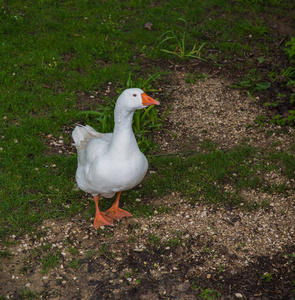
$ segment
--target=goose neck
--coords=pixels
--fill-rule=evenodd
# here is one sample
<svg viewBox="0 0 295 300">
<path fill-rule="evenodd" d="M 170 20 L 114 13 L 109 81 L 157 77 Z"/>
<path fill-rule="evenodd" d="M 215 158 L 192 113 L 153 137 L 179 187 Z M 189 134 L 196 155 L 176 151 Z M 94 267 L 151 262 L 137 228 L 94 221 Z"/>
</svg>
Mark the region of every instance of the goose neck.
<svg viewBox="0 0 295 300">
<path fill-rule="evenodd" d="M 121 107 L 116 107 L 114 113 L 114 118 L 115 126 L 114 131 L 125 129 L 131 129 L 132 127 L 132 122 L 134 111 L 129 111 L 119 108 Z"/>
</svg>

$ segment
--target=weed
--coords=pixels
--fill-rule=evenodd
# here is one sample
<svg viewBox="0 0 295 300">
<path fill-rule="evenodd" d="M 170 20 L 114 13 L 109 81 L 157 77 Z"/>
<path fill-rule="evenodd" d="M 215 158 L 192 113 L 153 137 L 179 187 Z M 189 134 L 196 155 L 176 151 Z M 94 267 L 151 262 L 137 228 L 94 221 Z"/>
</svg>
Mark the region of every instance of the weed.
<svg viewBox="0 0 295 300">
<path fill-rule="evenodd" d="M 131 278 L 132 274 L 133 273 L 129 271 L 125 273 L 125 277 L 127 278 Z"/>
<path fill-rule="evenodd" d="M 88 249 L 86 252 L 85 258 L 87 259 L 93 257 L 94 256 L 96 252 L 94 250 Z"/>
<path fill-rule="evenodd" d="M 98 253 L 101 255 L 106 255 L 104 256 L 110 255 L 111 257 L 111 253 L 109 251 L 109 245 L 105 244 L 100 247 L 102 248 L 100 248 Z"/>
<path fill-rule="evenodd" d="M 175 47 L 174 51 L 172 51 L 165 49 L 161 49 L 161 51 L 167 53 L 172 54 L 182 59 L 188 58 L 190 59 L 192 58 L 205 60 L 201 58 L 201 51 L 205 44 L 205 43 L 201 44 L 197 49 L 196 43 L 193 47 L 189 52 L 186 48 L 186 39 L 187 21 L 181 18 L 179 18 L 179 20 L 185 23 L 185 30 L 184 30 L 181 38 L 179 38 L 175 32 L 171 30 L 169 30 L 162 34 L 159 39 L 163 39 L 162 40 L 158 45 L 159 46 L 163 43 L 164 43 L 170 40 L 176 42 L 176 48 L 174 44 L 174 48 Z"/>
<path fill-rule="evenodd" d="M 75 259 L 70 260 L 68 264 L 70 268 L 72 268 L 76 270 L 78 270 L 80 268 L 81 264 L 79 260 L 80 259 L 75 258 Z"/>
<path fill-rule="evenodd" d="M 202 80 L 207 79 L 205 78 L 210 78 L 210 75 L 201 73 L 197 74 L 192 74 L 188 73 L 187 75 L 186 73 L 186 77 L 185 81 L 186 83 L 190 83 L 192 84 L 196 83 L 197 79 Z"/>
<path fill-rule="evenodd" d="M 265 90 L 271 87 L 271 83 L 269 82 L 264 82 L 260 80 L 262 79 L 261 75 L 257 74 L 257 70 L 254 68 L 250 70 L 248 74 L 246 74 L 244 78 L 240 81 L 231 85 L 232 88 L 243 89 L 248 91 L 250 96 L 253 98 L 252 95 L 253 92 L 260 92 Z"/>
<path fill-rule="evenodd" d="M 54 251 L 56 252 L 52 252 L 44 256 L 41 260 L 42 269 L 42 273 L 47 273 L 51 268 L 55 267 L 59 263 L 61 256 L 61 255 L 60 251 Z"/>
<path fill-rule="evenodd" d="M 278 77 L 282 80 L 289 81 L 290 79 L 290 84 L 288 81 L 287 85 L 291 85 L 291 80 L 295 78 L 295 67 L 291 66 L 290 66 L 287 68 L 282 70 L 280 76 Z"/>
<path fill-rule="evenodd" d="M 11 259 L 13 256 L 14 255 L 10 253 L 9 250 L 4 250 L 0 251 L 0 257 L 2 258 L 6 258 Z"/>
<path fill-rule="evenodd" d="M 295 110 L 290 110 L 288 111 L 288 115 L 287 117 L 283 115 L 278 115 L 274 116 L 272 120 L 271 119 L 271 123 L 274 123 L 280 126 L 287 126 L 285 125 L 294 126 L 295 124 Z"/>
<path fill-rule="evenodd" d="M 294 63 L 295 61 L 295 37 L 291 37 L 290 41 L 287 42 L 286 41 L 284 50 L 285 52 L 288 56 L 291 62 Z"/>
<path fill-rule="evenodd" d="M 257 116 L 255 120 L 255 123 L 259 125 L 260 127 L 260 128 L 266 125 L 267 123 L 267 121 L 266 116 Z"/>
<path fill-rule="evenodd" d="M 210 140 L 207 139 L 205 140 L 201 143 L 200 142 L 200 147 L 206 150 L 207 151 L 211 151 L 216 150 L 217 146 L 216 143 L 215 143 Z"/>
<path fill-rule="evenodd" d="M 250 250 L 247 249 L 247 245 L 245 243 L 241 243 L 241 245 L 236 248 L 237 253 L 238 251 L 242 251 L 246 253 Z"/>
<path fill-rule="evenodd" d="M 76 256 L 79 254 L 79 250 L 77 248 L 69 247 L 68 251 L 73 255 Z"/>
<path fill-rule="evenodd" d="M 210 249 L 205 246 L 204 246 L 202 250 L 203 252 L 207 253 L 211 252 L 211 249 Z"/>
<path fill-rule="evenodd" d="M 165 246 L 174 247 L 175 247 L 182 244 L 182 243 L 181 239 L 177 238 L 170 238 L 172 239 L 168 239 L 165 243 Z"/>
<path fill-rule="evenodd" d="M 149 240 L 154 246 L 158 246 L 160 241 L 161 241 L 161 237 L 159 237 L 151 233 L 149 235 Z"/>
<path fill-rule="evenodd" d="M 278 107 L 282 104 L 289 106 L 289 108 L 284 114 L 285 115 L 277 114 L 270 122 L 281 126 L 295 126 L 295 110 L 289 109 L 294 106 L 295 100 L 295 93 L 291 93 L 288 95 L 282 93 L 278 93 L 275 101 L 271 102 L 265 103 L 266 106 Z M 295 68 L 291 66 L 285 69 L 284 69 L 278 74 L 275 72 L 270 72 L 269 75 L 273 82 L 278 82 L 284 86 L 291 87 L 295 86 Z"/>
<path fill-rule="evenodd" d="M 28 290 L 30 289 L 27 289 L 23 290 L 20 294 L 20 295 L 22 298 L 23 299 L 30 300 L 37 299 L 37 293 L 34 291 Z"/>
<path fill-rule="evenodd" d="M 41 247 L 40 248 L 40 249 L 45 251 L 51 249 L 52 248 L 52 244 L 50 243 L 43 243 Z"/>
<path fill-rule="evenodd" d="M 129 235 L 128 241 L 132 243 L 136 241 L 136 240 L 135 236 L 131 235 Z"/>
<path fill-rule="evenodd" d="M 271 273 L 265 272 L 267 273 L 265 273 L 262 275 L 260 275 L 261 278 L 266 280 L 266 281 L 270 283 L 273 279 L 273 277 Z"/>
<path fill-rule="evenodd" d="M 99 131 L 103 133 L 113 132 L 114 126 L 114 113 L 115 103 L 116 102 L 112 101 L 106 105 L 102 106 L 102 105 L 95 111 L 87 111 L 79 112 L 76 116 L 85 115 L 86 121 L 86 122 L 91 124 L 91 120 L 90 120 L 89 116 L 94 116 L 97 122 L 98 120 L 99 124 Z"/>
<path fill-rule="evenodd" d="M 220 273 L 224 272 L 224 266 L 220 264 L 219 267 L 218 273 L 219 272 Z"/>
<path fill-rule="evenodd" d="M 158 80 L 163 75 L 168 73 L 156 73 L 152 75 L 151 75 L 146 79 L 141 78 L 141 77 L 136 80 L 132 79 L 132 73 L 130 72 L 124 88 L 118 89 L 117 90 L 119 94 L 123 92 L 124 89 L 133 88 L 139 88 L 146 92 L 155 92 L 159 90 L 153 87 L 152 83 Z"/>
<path fill-rule="evenodd" d="M 220 293 L 213 289 L 205 289 L 201 291 L 199 295 L 202 299 L 212 300 L 217 299 L 220 297 L 221 297 L 221 293 Z"/>
</svg>

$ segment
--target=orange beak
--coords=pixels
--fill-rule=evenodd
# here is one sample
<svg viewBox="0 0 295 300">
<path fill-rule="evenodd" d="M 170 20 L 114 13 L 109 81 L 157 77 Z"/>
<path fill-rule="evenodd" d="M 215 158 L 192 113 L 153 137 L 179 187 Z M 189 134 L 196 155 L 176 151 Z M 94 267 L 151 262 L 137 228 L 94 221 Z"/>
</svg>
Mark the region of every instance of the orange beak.
<svg viewBox="0 0 295 300">
<path fill-rule="evenodd" d="M 150 97 L 145 93 L 143 93 L 141 94 L 142 98 L 142 102 L 143 106 L 158 105 L 160 105 L 160 102 Z"/>
</svg>

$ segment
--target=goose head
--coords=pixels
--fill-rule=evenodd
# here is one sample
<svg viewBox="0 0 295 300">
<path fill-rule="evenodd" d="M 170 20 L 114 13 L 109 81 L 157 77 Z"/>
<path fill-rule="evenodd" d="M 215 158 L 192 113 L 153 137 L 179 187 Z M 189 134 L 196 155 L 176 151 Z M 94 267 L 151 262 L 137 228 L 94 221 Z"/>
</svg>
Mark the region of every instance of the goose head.
<svg viewBox="0 0 295 300">
<path fill-rule="evenodd" d="M 116 105 L 127 110 L 128 111 L 134 111 L 152 105 L 159 105 L 160 103 L 147 95 L 144 91 L 138 88 L 131 88 L 123 91 L 123 92 L 119 97 L 117 100 L 117 104 Z"/>
</svg>

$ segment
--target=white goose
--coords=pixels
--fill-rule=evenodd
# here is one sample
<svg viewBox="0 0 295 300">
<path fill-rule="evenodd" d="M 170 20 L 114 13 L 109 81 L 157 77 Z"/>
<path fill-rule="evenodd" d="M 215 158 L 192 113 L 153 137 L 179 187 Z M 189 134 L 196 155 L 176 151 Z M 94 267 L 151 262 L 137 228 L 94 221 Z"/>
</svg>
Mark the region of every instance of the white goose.
<svg viewBox="0 0 295 300">
<path fill-rule="evenodd" d="M 96 131 L 90 126 L 76 126 L 72 134 L 78 154 L 78 167 L 76 173 L 76 180 L 79 187 L 83 191 L 91 194 L 94 198 L 96 209 L 94 224 L 95 230 L 102 226 L 108 226 L 112 225 L 114 219 L 119 220 L 124 217 L 131 217 L 132 215 L 128 212 L 119 208 L 119 200 L 122 192 L 131 189 L 140 183 L 146 174 L 148 167 L 147 159 L 139 149 L 132 128 L 132 121 L 135 110 L 141 109 L 150 105 L 159 105 L 160 103 L 149 96 L 140 89 L 136 88 L 124 90 L 117 100 L 114 112 L 114 117 L 115 121 L 114 132 L 103 134 Z M 108 198 L 113 197 L 117 193 L 116 200 L 110 209 L 103 213 L 99 209 L 99 195 Z"/>
</svg>

